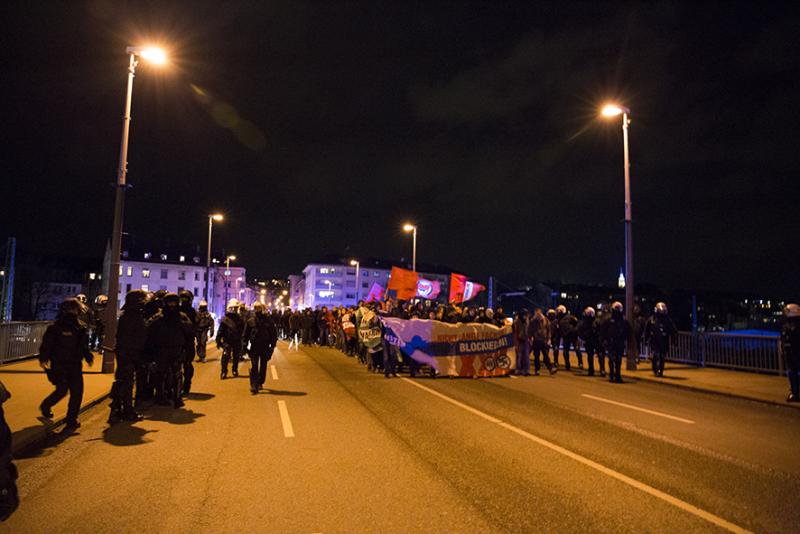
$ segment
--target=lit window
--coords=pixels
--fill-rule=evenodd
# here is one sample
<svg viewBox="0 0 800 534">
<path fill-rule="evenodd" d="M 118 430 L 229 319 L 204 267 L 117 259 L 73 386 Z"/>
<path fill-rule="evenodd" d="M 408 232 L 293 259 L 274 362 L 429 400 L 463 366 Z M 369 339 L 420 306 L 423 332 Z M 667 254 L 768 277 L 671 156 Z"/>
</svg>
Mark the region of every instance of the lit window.
<svg viewBox="0 0 800 534">
<path fill-rule="evenodd" d="M 144 255 L 144 259 L 147 260 L 151 258 L 152 256 L 153 255 L 149 252 L 145 252 Z"/>
<path fill-rule="evenodd" d="M 179 258 L 180 263 L 181 262 L 185 262 L 185 256 L 181 255 Z"/>
<path fill-rule="evenodd" d="M 149 291 L 149 285 L 147 284 L 142 284 L 141 287 L 142 290 L 145 291 Z"/>
<path fill-rule="evenodd" d="M 160 257 L 162 261 L 166 261 L 167 259 L 167 255 L 165 254 L 161 254 Z"/>
<path fill-rule="evenodd" d="M 96 274 L 94 273 L 89 273 L 89 279 L 91 280 L 95 280 L 96 278 Z"/>
<path fill-rule="evenodd" d="M 142 277 L 145 278 L 149 278 L 150 276 L 150 269 L 145 268 L 143 269 L 142 270 Z"/>
<path fill-rule="evenodd" d="M 320 268 L 319 270 L 320 274 L 328 274 L 333 271 L 330 270 L 332 269 L 326 268 Z"/>
<path fill-rule="evenodd" d="M 124 266 L 120 265 L 119 270 L 119 276 L 121 277 L 123 274 L 123 267 Z"/>
<path fill-rule="evenodd" d="M 132 266 L 128 266 L 127 269 L 127 276 L 130 277 L 132 276 L 133 272 L 133 270 Z"/>
<path fill-rule="evenodd" d="M 199 264 L 200 262 L 200 257 L 196 256 L 194 258 L 193 256 L 193 261 L 195 264 Z"/>
</svg>

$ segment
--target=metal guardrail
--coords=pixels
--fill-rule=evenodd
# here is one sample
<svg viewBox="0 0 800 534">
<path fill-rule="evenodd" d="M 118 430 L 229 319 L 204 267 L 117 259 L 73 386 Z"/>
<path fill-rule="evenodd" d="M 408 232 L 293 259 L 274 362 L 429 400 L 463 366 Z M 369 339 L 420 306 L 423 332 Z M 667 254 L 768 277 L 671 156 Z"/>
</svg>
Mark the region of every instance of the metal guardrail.
<svg viewBox="0 0 800 534">
<path fill-rule="evenodd" d="M 16 322 L 0 323 L 0 364 L 33 356 L 37 354 L 40 346 L 43 335 L 47 327 L 52 323 L 49 321 L 22 321 Z"/>
<path fill-rule="evenodd" d="M 720 332 L 706 333 L 678 332 L 672 339 L 667 361 L 683 363 L 700 366 L 705 366 L 774 374 L 784 374 L 784 364 L 780 349 L 780 337 L 774 336 L 728 333 Z"/>
</svg>

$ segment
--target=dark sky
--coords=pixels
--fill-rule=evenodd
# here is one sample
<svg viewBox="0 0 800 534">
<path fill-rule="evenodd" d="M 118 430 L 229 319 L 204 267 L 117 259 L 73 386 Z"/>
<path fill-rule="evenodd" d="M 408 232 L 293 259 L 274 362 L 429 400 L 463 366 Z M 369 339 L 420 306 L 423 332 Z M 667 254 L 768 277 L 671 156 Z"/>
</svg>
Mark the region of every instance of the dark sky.
<svg viewBox="0 0 800 534">
<path fill-rule="evenodd" d="M 163 70 L 141 63 L 134 86 L 126 230 L 142 239 L 205 242 L 207 213 L 220 209 L 228 219 L 216 227 L 216 243 L 237 254 L 252 274 L 283 275 L 300 271 L 306 262 L 329 252 L 391 258 L 410 257 L 411 240 L 399 230 L 406 218 L 419 224 L 418 260 L 451 265 L 469 275 L 524 273 L 535 279 L 613 283 L 624 260 L 622 139 L 619 124 L 596 119 L 600 103 L 614 97 L 632 109 L 631 143 L 636 281 L 670 287 L 754 291 L 791 298 L 800 295 L 797 149 L 798 9 L 792 3 L 764 2 L 380 2 L 376 1 L 130 2 L 98 0 L 89 2 L 4 2 L 2 24 L 3 167 L 0 236 L 16 235 L 21 251 L 100 257 L 110 232 L 127 62 L 125 45 L 159 41 L 171 50 L 172 64 Z"/>
</svg>

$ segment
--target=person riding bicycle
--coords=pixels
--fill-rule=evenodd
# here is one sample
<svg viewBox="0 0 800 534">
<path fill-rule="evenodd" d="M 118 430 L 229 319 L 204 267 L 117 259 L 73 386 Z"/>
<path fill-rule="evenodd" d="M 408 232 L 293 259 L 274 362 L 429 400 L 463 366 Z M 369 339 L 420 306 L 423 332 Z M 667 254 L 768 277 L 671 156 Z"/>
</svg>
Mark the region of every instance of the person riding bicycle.
<svg viewBox="0 0 800 534">
<path fill-rule="evenodd" d="M 237 299 L 233 298 L 228 301 L 225 315 L 220 323 L 217 335 L 217 347 L 222 349 L 223 353 L 221 361 L 221 379 L 227 378 L 228 370 L 228 364 L 232 361 L 232 375 L 238 378 L 238 367 L 242 352 L 242 339 L 245 324 L 243 319 L 239 312 L 240 303 Z"/>
</svg>

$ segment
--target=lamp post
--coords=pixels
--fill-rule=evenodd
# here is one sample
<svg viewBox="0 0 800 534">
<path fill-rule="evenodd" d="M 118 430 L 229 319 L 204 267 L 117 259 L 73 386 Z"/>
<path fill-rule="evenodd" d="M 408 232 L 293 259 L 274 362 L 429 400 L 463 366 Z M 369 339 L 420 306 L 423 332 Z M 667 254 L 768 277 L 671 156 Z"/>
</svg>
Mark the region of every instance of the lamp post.
<svg viewBox="0 0 800 534">
<path fill-rule="evenodd" d="M 206 301 L 210 308 L 213 309 L 211 305 L 211 295 L 210 291 L 211 283 L 211 275 L 210 271 L 211 261 L 211 253 L 212 233 L 213 221 L 223 221 L 223 214 L 210 214 L 208 217 L 208 232 L 207 255 L 207 266 L 205 295 Z"/>
<path fill-rule="evenodd" d="M 417 231 L 417 226 L 407 223 L 403 226 L 403 230 L 407 233 L 411 232 L 413 234 L 412 241 L 412 271 L 416 272 L 416 253 Z"/>
<path fill-rule="evenodd" d="M 350 261 L 350 265 L 356 267 L 356 287 L 357 291 L 356 296 L 356 304 L 358 304 L 360 297 L 360 290 L 361 284 L 359 275 L 360 271 L 360 262 L 354 259 Z"/>
<path fill-rule="evenodd" d="M 333 282 L 329 280 L 324 280 L 324 282 L 328 285 L 329 295 L 329 304 L 332 303 L 334 295 L 333 286 Z"/>
<path fill-rule="evenodd" d="M 603 107 L 601 114 L 605 117 L 614 117 L 622 115 L 623 148 L 624 156 L 625 217 L 624 219 L 625 241 L 625 318 L 633 327 L 634 289 L 633 254 L 632 235 L 632 217 L 630 183 L 630 172 L 629 151 L 628 130 L 630 122 L 630 108 L 610 103 Z M 627 352 L 626 369 L 631 370 L 636 370 L 638 348 L 635 339 L 631 338 Z"/>
<path fill-rule="evenodd" d="M 106 373 L 114 372 L 115 358 L 114 350 L 116 345 L 117 323 L 117 313 L 119 309 L 119 282 L 121 247 L 125 196 L 127 168 L 127 160 L 131 114 L 133 82 L 139 56 L 152 63 L 160 65 L 166 63 L 166 56 L 162 49 L 150 47 L 129 46 L 125 49 L 129 57 L 126 98 L 125 103 L 115 197 L 115 204 L 112 235 L 110 266 L 108 277 L 108 300 L 106 314 L 106 326 L 103 344 L 103 356 L 101 372 Z"/>
<path fill-rule="evenodd" d="M 236 255 L 230 255 L 226 257 L 225 281 L 224 304 L 227 310 L 228 296 L 229 292 L 228 291 L 230 271 L 230 261 L 236 260 Z"/>
</svg>

